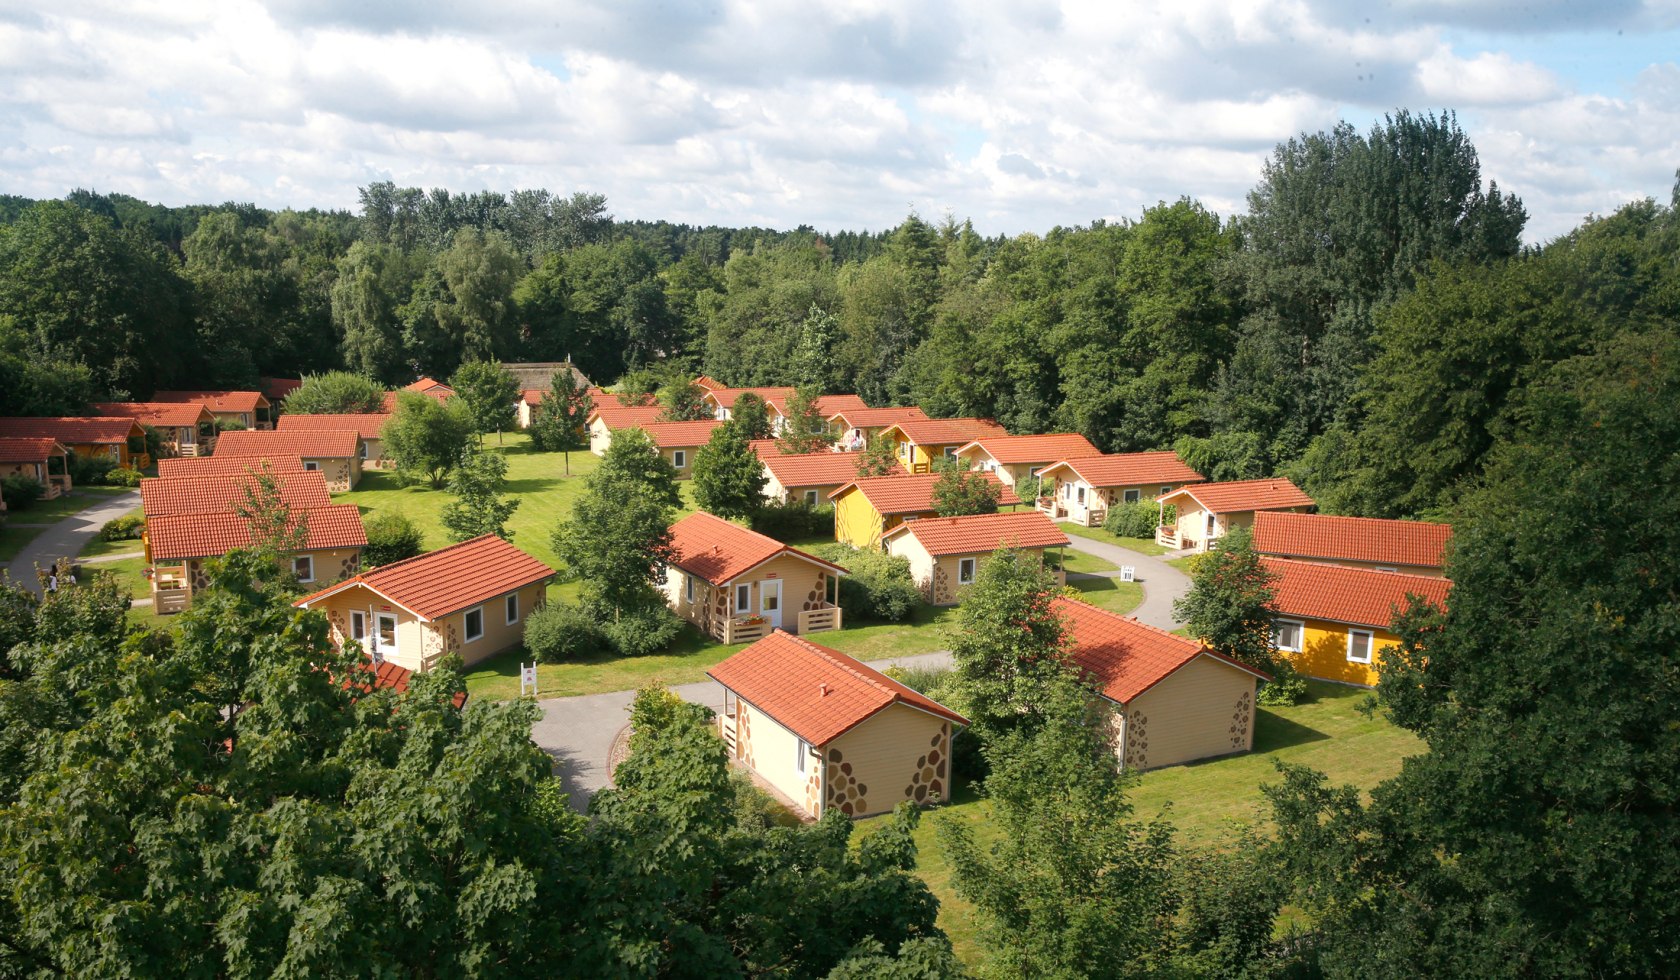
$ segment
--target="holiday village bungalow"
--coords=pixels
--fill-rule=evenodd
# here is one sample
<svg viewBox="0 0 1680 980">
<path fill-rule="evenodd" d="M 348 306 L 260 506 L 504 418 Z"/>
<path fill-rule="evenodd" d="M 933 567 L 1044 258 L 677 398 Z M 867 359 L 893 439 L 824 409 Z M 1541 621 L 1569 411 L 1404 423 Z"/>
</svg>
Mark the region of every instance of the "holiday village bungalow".
<svg viewBox="0 0 1680 980">
<path fill-rule="evenodd" d="M 993 420 L 976 418 L 902 420 L 883 429 L 879 437 L 895 444 L 895 454 L 908 471 L 914 474 L 930 473 L 934 463 L 946 457 L 954 457 L 958 449 L 976 440 L 1008 435 L 1007 431 Z"/>
<path fill-rule="evenodd" d="M 254 541 L 249 521 L 234 511 L 231 502 L 225 510 L 147 517 L 145 536 L 145 559 L 151 567 L 153 610 L 160 615 L 182 611 L 190 606 L 193 594 L 209 585 L 204 563 L 236 549 L 252 547 Z M 367 538 L 358 508 L 352 505 L 332 505 L 312 510 L 292 510 L 291 528 L 304 528 L 303 545 L 287 557 L 300 582 L 340 579 L 356 573 Z"/>
<path fill-rule="evenodd" d="M 1165 506 L 1176 507 L 1176 523 L 1168 526 L 1163 519 L 1157 526 L 1156 542 L 1164 547 L 1202 553 L 1232 528 L 1252 526 L 1256 513 L 1263 511 L 1287 511 L 1306 512 L 1316 506 L 1312 498 L 1286 478 L 1268 478 L 1251 480 L 1193 484 L 1162 495 L 1156 499 L 1163 515 Z"/>
<path fill-rule="evenodd" d="M 610 402 L 598 402 L 588 419 L 589 450 L 596 456 L 604 455 L 611 442 L 613 434 L 623 429 L 641 427 L 657 423 L 663 414 L 663 408 L 657 405 L 624 405 L 615 400 Z"/>
<path fill-rule="evenodd" d="M 217 430 L 214 417 L 206 407 L 196 403 L 130 402 L 102 402 L 93 404 L 94 410 L 105 416 L 132 418 L 153 430 L 158 435 L 160 455 L 167 457 L 192 457 L 212 454 L 217 440 Z"/>
<path fill-rule="evenodd" d="M 458 652 L 469 666 L 522 643 L 526 616 L 543 605 L 547 586 L 556 573 L 550 567 L 495 535 L 487 535 L 358 574 L 296 602 L 297 607 L 321 610 L 327 616 L 333 643 L 341 650 L 347 642 L 357 641 L 376 662 L 392 662 L 412 671 L 429 671 L 443 656 Z"/>
<path fill-rule="evenodd" d="M 671 610 L 725 645 L 759 639 L 780 628 L 803 635 L 842 627 L 838 596 L 838 578 L 848 573 L 846 568 L 702 511 L 688 515 L 671 526 L 670 541 L 673 554 L 662 585 Z"/>
<path fill-rule="evenodd" d="M 353 431 L 361 437 L 360 456 L 363 467 L 386 468 L 393 465 L 383 452 L 382 430 L 392 415 L 379 413 L 363 414 L 288 414 L 281 417 L 276 430 L 285 433 Z"/>
<path fill-rule="evenodd" d="M 216 455 L 237 456 L 268 456 L 276 454 L 299 457 L 305 470 L 320 470 L 325 475 L 329 488 L 335 493 L 346 492 L 354 488 L 362 473 L 361 436 L 354 430 L 317 430 L 306 429 L 282 431 L 238 431 L 225 433 L 219 441 Z"/>
<path fill-rule="evenodd" d="M 210 457 L 158 460 L 158 477 L 163 478 L 223 477 L 246 475 L 265 471 L 276 474 L 292 473 L 305 471 L 302 460 L 296 455 L 281 454 L 257 456 L 236 456 L 223 452 Z"/>
<path fill-rule="evenodd" d="M 779 630 L 713 667 L 708 674 L 725 689 L 719 728 L 732 759 L 754 772 L 797 809 L 815 820 L 831 808 L 855 818 L 887 811 L 901 801 L 932 804 L 950 796 L 950 752 L 954 726 L 968 724 L 964 717 L 854 658 Z"/>
<path fill-rule="evenodd" d="M 399 390 L 386 392 L 381 411 L 387 414 L 395 412 L 399 394 L 409 392 L 426 395 L 441 403 L 447 402 L 455 393 L 453 387 L 428 377 L 423 377 Z"/>
<path fill-rule="evenodd" d="M 16 417 L 0 418 L 0 437 L 53 439 L 77 455 L 87 458 L 109 458 L 120 468 L 144 469 L 152 463 L 145 446 L 145 433 L 141 423 L 130 417 Z"/>
<path fill-rule="evenodd" d="M 1156 451 L 1139 453 L 1090 455 L 1062 459 L 1037 470 L 1042 485 L 1037 507 L 1055 520 L 1072 522 L 1086 527 L 1100 527 L 1112 506 L 1151 501 L 1185 483 L 1200 483 L 1206 478 L 1182 462 L 1174 451 Z"/>
<path fill-rule="evenodd" d="M 1288 656 L 1297 671 L 1312 678 L 1364 686 L 1376 685 L 1379 650 L 1400 644 L 1392 626 L 1396 612 L 1405 609 L 1414 595 L 1431 605 L 1445 610 L 1451 583 L 1443 578 L 1262 557 L 1261 564 L 1273 574 L 1274 601 L 1273 638 L 1278 650 Z"/>
<path fill-rule="evenodd" d="M 776 440 L 753 440 L 752 447 L 762 462 L 766 477 L 764 496 L 775 502 L 798 503 L 814 508 L 826 502 L 830 494 L 841 487 L 858 479 L 858 470 L 864 459 L 860 454 L 826 451 L 797 454 L 781 454 Z"/>
<path fill-rule="evenodd" d="M 1253 548 L 1262 555 L 1380 571 L 1444 577 L 1447 547 L 1452 537 L 1452 525 L 1400 520 L 1265 511 L 1256 514 L 1253 526 Z"/>
<path fill-rule="evenodd" d="M 261 461 L 253 461 L 255 468 L 241 473 L 210 476 L 144 478 L 140 482 L 142 512 L 147 519 L 185 515 L 233 512 L 248 500 L 248 494 L 257 492 Z M 291 510 L 315 510 L 332 506 L 324 475 L 318 471 L 280 471 L 270 468 L 268 472 L 281 502 Z"/>
<path fill-rule="evenodd" d="M 154 392 L 151 401 L 159 403 L 201 404 L 209 410 L 219 425 L 237 428 L 263 430 L 273 428 L 273 405 L 262 392 L 223 390 L 176 390 Z"/>
<path fill-rule="evenodd" d="M 902 524 L 883 535 L 882 543 L 886 553 L 906 558 L 910 562 L 911 575 L 927 602 L 936 606 L 955 605 L 977 578 L 980 565 L 1001 547 L 1019 550 L 1043 564 L 1046 560 L 1046 549 L 1067 547 L 1069 537 L 1043 514 L 1032 510 L 1018 512 L 929 518 Z M 1058 587 L 1066 583 L 1059 552 L 1050 560 Z"/>
<path fill-rule="evenodd" d="M 50 500 L 70 491 L 73 485 L 68 471 L 70 450 L 54 438 L 0 437 L 0 480 L 19 473 L 40 483 L 45 489 L 44 498 Z"/>
<path fill-rule="evenodd" d="M 939 477 L 934 474 L 923 474 L 863 478 L 852 481 L 832 493 L 829 498 L 835 509 L 835 536 L 837 541 L 856 548 L 873 549 L 880 547 L 882 537 L 889 531 L 903 523 L 937 516 L 933 501 L 933 488 Z M 1020 501 L 1011 488 L 1002 485 L 995 474 L 985 474 L 984 478 L 998 485 L 1000 490 L 999 507 L 1019 506 Z"/>
<path fill-rule="evenodd" d="M 1033 476 L 1036 470 L 1058 460 L 1097 455 L 1099 451 L 1083 435 L 1066 433 L 1000 436 L 976 440 L 959 448 L 954 455 L 970 469 L 996 473 L 1005 485 L 1014 487 Z"/>
<path fill-rule="evenodd" d="M 661 454 L 676 472 L 677 479 L 687 479 L 691 476 L 697 450 L 709 442 L 712 432 L 724 423 L 715 420 L 657 422 L 636 426 L 647 434 Z"/>
<path fill-rule="evenodd" d="M 926 421 L 929 417 L 918 407 L 903 407 L 874 408 L 858 407 L 842 409 L 827 416 L 827 424 L 836 441 L 836 447 L 844 451 L 861 451 L 884 430 L 901 422 Z"/>
</svg>

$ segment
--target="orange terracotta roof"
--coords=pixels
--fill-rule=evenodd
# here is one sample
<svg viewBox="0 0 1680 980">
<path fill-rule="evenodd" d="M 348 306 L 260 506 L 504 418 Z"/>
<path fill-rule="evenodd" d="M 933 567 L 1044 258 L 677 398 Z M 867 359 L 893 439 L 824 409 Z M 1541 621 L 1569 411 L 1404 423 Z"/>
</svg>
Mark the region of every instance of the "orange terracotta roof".
<svg viewBox="0 0 1680 980">
<path fill-rule="evenodd" d="M 245 456 L 275 454 L 294 455 L 304 458 L 351 458 L 359 455 L 361 438 L 356 431 L 349 429 L 321 430 L 294 430 L 274 431 L 247 430 L 223 433 L 217 441 L 213 455 Z"/>
<path fill-rule="evenodd" d="M 0 437 L 0 462 L 43 462 L 50 456 L 67 454 L 68 450 L 55 439 L 34 437 Z"/>
<path fill-rule="evenodd" d="M 453 394 L 453 389 L 444 383 L 428 377 L 423 377 L 405 386 L 402 390 L 428 394 L 441 391 Z"/>
<path fill-rule="evenodd" d="M 96 402 L 92 407 L 102 415 L 116 417 L 128 417 L 154 426 L 177 427 L 193 427 L 200 423 L 214 421 L 207 407 L 197 402 L 185 403 L 157 402 Z"/>
<path fill-rule="evenodd" d="M 882 515 L 913 514 L 933 511 L 932 493 L 938 474 L 914 474 L 858 479 L 841 487 L 829 495 L 830 500 L 836 499 L 853 487 Z M 985 478 L 1001 487 L 999 506 L 1012 506 L 1020 504 L 1020 500 L 1011 487 L 1002 484 L 995 474 L 985 473 Z"/>
<path fill-rule="evenodd" d="M 592 424 L 598 417 L 609 431 L 646 425 L 657 422 L 664 409 L 657 405 L 643 405 L 627 406 L 611 403 L 597 404 L 587 420 Z"/>
<path fill-rule="evenodd" d="M 306 608 L 313 602 L 357 585 L 364 586 L 429 622 L 553 577 L 554 569 L 495 535 L 483 535 L 464 542 L 367 571 L 297 601 L 295 605 Z"/>
<path fill-rule="evenodd" d="M 1198 657 L 1205 656 L 1266 681 L 1270 676 L 1203 647 L 1200 643 L 1072 599 L 1058 597 L 1052 601 L 1052 608 L 1063 618 L 1068 638 L 1070 659 L 1094 680 L 1103 696 L 1122 704 L 1128 703 Z"/>
<path fill-rule="evenodd" d="M 673 554 L 672 565 L 720 586 L 776 557 L 786 554 L 793 555 L 844 574 L 848 569 L 794 548 L 767 536 L 698 510 L 674 523 L 669 530 Z"/>
<path fill-rule="evenodd" d="M 785 399 L 796 392 L 794 387 L 781 386 L 777 387 L 733 388 L 718 388 L 707 391 L 705 397 L 725 409 L 730 409 L 741 395 L 748 393 L 754 394 L 781 413 L 785 415 Z"/>
<path fill-rule="evenodd" d="M 216 413 L 252 413 L 269 402 L 262 392 L 225 390 L 174 390 L 155 392 L 151 400 L 155 402 L 184 403 L 199 403 Z"/>
<path fill-rule="evenodd" d="M 989 553 L 1004 547 L 1031 549 L 1067 545 L 1070 539 L 1051 519 L 1038 510 L 976 515 L 948 518 L 926 518 L 903 524 L 885 534 L 884 539 L 900 536 L 914 537 L 930 554 L 936 556 Z"/>
<path fill-rule="evenodd" d="M 774 440 L 754 440 L 754 447 L 765 467 L 784 488 L 837 486 L 856 480 L 863 454 L 825 451 L 803 454 L 781 454 Z M 759 446 L 761 442 L 768 443 L 768 450 Z"/>
<path fill-rule="evenodd" d="M 353 431 L 365 439 L 378 439 L 385 423 L 392 417 L 387 413 L 336 413 L 332 414 L 284 414 L 277 420 L 276 429 L 281 432 L 332 431 Z"/>
<path fill-rule="evenodd" d="M 143 511 L 147 517 L 208 513 L 230 513 L 245 502 L 245 489 L 255 485 L 254 475 L 203 475 L 192 477 L 166 477 L 142 479 L 140 485 Z M 300 471 L 274 474 L 282 501 L 293 510 L 314 510 L 330 506 L 331 502 L 324 476 L 320 471 Z"/>
<path fill-rule="evenodd" d="M 706 375 L 700 375 L 694 380 L 693 384 L 707 391 L 712 391 L 726 388 L 727 386 L 716 380 Z"/>
<path fill-rule="evenodd" d="M 261 455 L 240 456 L 224 453 L 208 457 L 163 458 L 157 462 L 159 478 L 190 478 L 214 475 L 221 476 L 245 474 L 261 470 L 266 466 L 273 473 L 302 472 L 303 468 L 301 458 L 295 454 Z"/>
<path fill-rule="evenodd" d="M 539 389 L 523 389 L 520 394 L 520 400 L 528 405 L 535 405 L 540 404 L 546 391 Z"/>
<path fill-rule="evenodd" d="M 181 514 L 148 519 L 147 535 L 154 561 L 171 561 L 218 556 L 235 549 L 249 547 L 252 543 L 248 522 L 231 512 L 225 514 L 209 513 Z M 314 510 L 294 512 L 294 518 L 305 522 L 308 529 L 303 551 L 364 547 L 367 540 L 359 510 L 353 505 L 334 505 Z"/>
<path fill-rule="evenodd" d="M 708 670 L 708 675 L 813 746 L 823 746 L 893 704 L 906 704 L 961 725 L 969 724 L 964 717 L 854 658 L 778 630 Z"/>
<path fill-rule="evenodd" d="M 263 386 L 264 394 L 272 401 L 281 401 L 292 392 L 302 385 L 301 379 L 276 378 L 265 377 L 259 379 Z"/>
<path fill-rule="evenodd" d="M 1452 525 L 1400 520 L 1277 512 L 1259 512 L 1253 527 L 1253 542 L 1256 552 L 1294 558 L 1360 561 L 1389 565 L 1444 567 L 1446 547 L 1452 536 Z"/>
<path fill-rule="evenodd" d="M 831 422 L 838 418 L 852 428 L 870 428 L 893 425 L 901 422 L 925 420 L 929 417 L 917 406 L 873 408 L 861 407 L 843 408 L 827 416 L 827 420 Z"/>
<path fill-rule="evenodd" d="M 398 694 L 406 693 L 408 689 L 414 672 L 390 661 L 382 661 L 378 663 L 366 663 L 362 665 L 372 676 L 371 683 L 355 684 L 353 680 L 346 680 L 342 686 L 346 689 L 354 688 L 362 693 L 377 689 L 388 689 Z M 463 708 L 468 696 L 466 691 L 461 691 L 456 693 L 452 699 L 453 706 L 458 709 Z"/>
<path fill-rule="evenodd" d="M 602 388 L 592 386 L 587 389 L 587 393 L 597 408 L 604 405 L 610 408 L 617 407 L 639 407 L 633 403 L 625 401 L 629 396 L 617 393 L 609 392 Z"/>
<path fill-rule="evenodd" d="M 1008 435 L 1007 431 L 993 420 L 977 418 L 904 420 L 894 423 L 890 428 L 895 429 L 913 443 L 920 446 L 955 444 L 964 444 L 976 440 Z"/>
<path fill-rule="evenodd" d="M 1233 513 L 1314 505 L 1315 501 L 1290 481 L 1280 477 L 1263 479 L 1193 484 L 1181 487 L 1161 497 L 1163 502 L 1180 495 L 1189 495 L 1213 513 Z"/>
<path fill-rule="evenodd" d="M 1198 483 L 1206 479 L 1203 475 L 1182 462 L 1174 451 L 1157 451 L 1136 453 L 1091 455 L 1063 458 L 1038 470 L 1038 475 L 1042 476 L 1059 467 L 1067 468 L 1092 487 L 1139 486 L 1189 483 Z"/>
<path fill-rule="evenodd" d="M 1014 465 L 1048 462 L 1054 460 L 1098 454 L 1096 449 L 1084 435 L 1072 433 L 1055 433 L 1055 434 L 999 436 L 974 440 L 958 450 L 959 455 L 971 449 L 981 450 L 1001 465 Z"/>
<path fill-rule="evenodd" d="M 1385 629 L 1391 628 L 1395 610 L 1406 608 L 1408 595 L 1413 594 L 1444 610 L 1452 583 L 1445 579 L 1401 573 L 1385 572 L 1273 558 L 1261 558 L 1262 564 L 1278 576 L 1273 584 L 1276 594 L 1275 607 L 1282 615 Z"/>
<path fill-rule="evenodd" d="M 637 426 L 647 433 L 658 448 L 691 448 L 705 445 L 709 440 L 713 431 L 724 423 L 714 419 L 673 422 L 653 422 Z"/>
<path fill-rule="evenodd" d="M 83 416 L 79 417 L 12 417 L 0 418 L 0 437 L 52 438 L 66 445 L 125 443 L 128 438 L 142 434 L 138 420 L 128 417 L 104 416 Z"/>
</svg>

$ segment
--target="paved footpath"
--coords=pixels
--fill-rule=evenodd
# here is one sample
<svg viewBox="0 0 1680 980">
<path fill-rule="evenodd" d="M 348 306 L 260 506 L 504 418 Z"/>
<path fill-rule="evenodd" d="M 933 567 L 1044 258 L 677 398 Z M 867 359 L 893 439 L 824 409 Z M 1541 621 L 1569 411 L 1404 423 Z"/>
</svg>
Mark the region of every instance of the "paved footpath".
<svg viewBox="0 0 1680 980">
<path fill-rule="evenodd" d="M 1171 631 L 1184 625 L 1174 618 L 1173 601 L 1188 592 L 1192 581 L 1183 572 L 1160 559 L 1112 544 L 1069 534 L 1071 548 L 1106 560 L 1115 565 L 1132 565 L 1135 570 L 1135 581 L 1143 587 L 1144 601 L 1129 615 L 1137 621 Z M 1111 577 L 1119 576 L 1119 571 L 1099 573 Z"/>
<path fill-rule="evenodd" d="M 94 498 L 89 506 L 51 525 L 23 548 L 7 567 L 10 577 L 35 591 L 41 590 L 35 572 L 37 565 L 44 569 L 61 557 L 75 558 L 96 536 L 105 523 L 127 513 L 141 504 L 138 489 L 114 496 Z"/>
<path fill-rule="evenodd" d="M 539 700 L 544 716 L 533 726 L 532 739 L 555 759 L 555 770 L 575 810 L 584 811 L 592 794 L 608 785 L 609 763 L 615 740 L 626 727 L 635 691 L 621 691 L 603 694 Z M 674 692 L 686 700 L 705 705 L 720 713 L 723 705 L 723 688 L 709 679 L 703 682 L 673 687 Z M 870 662 L 877 670 L 893 666 L 949 666 L 949 652 L 937 652 L 900 658 L 889 658 Z"/>
</svg>

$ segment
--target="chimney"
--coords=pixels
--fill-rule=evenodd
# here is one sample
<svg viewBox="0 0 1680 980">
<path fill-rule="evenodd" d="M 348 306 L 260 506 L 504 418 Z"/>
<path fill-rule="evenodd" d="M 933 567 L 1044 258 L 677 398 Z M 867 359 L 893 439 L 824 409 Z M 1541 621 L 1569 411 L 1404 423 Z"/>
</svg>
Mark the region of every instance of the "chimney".
<svg viewBox="0 0 1680 980">
<path fill-rule="evenodd" d="M 829 689 L 827 683 L 819 683 L 820 696 L 826 697 Z"/>
</svg>

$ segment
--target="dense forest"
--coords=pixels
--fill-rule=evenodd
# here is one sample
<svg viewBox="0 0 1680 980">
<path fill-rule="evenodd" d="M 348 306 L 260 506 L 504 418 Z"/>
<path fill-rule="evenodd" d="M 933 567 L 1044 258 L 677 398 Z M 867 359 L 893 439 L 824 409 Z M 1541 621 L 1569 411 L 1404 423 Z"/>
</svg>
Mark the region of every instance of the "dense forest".
<svg viewBox="0 0 1680 980">
<path fill-rule="evenodd" d="M 952 215 L 932 222 L 912 213 L 887 232 L 829 232 L 615 221 L 601 195 L 527 190 L 462 194 L 377 183 L 361 189 L 358 211 L 269 211 L 245 204 L 165 208 L 121 195 L 77 191 L 63 201 L 0 200 L 0 413 L 74 412 L 92 397 L 145 396 L 156 386 L 253 386 L 257 379 L 346 367 L 390 384 L 451 372 L 466 359 L 575 360 L 591 378 L 607 384 L 637 366 L 678 365 L 739 385 L 806 384 L 884 404 L 917 403 L 931 414 L 993 416 L 1015 432 L 1078 431 L 1109 452 L 1172 448 L 1214 479 L 1287 473 L 1332 511 L 1395 516 L 1442 516 L 1481 473 L 1488 451 L 1525 411 L 1527 393 L 1582 357 L 1637 336 L 1673 331 L 1680 294 L 1676 205 L 1639 200 L 1540 247 L 1523 247 L 1522 201 L 1482 179 L 1475 149 L 1453 117 L 1397 112 L 1364 133 L 1346 125 L 1279 144 L 1259 175 L 1244 215 L 1219 216 L 1189 197 L 1156 205 L 1133 220 L 989 239 Z"/>
</svg>

